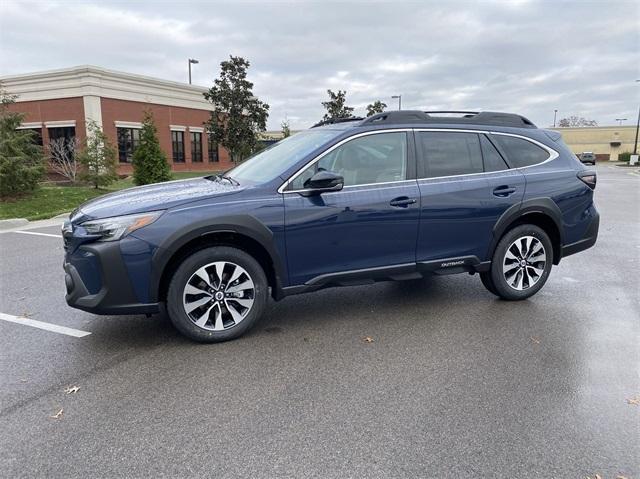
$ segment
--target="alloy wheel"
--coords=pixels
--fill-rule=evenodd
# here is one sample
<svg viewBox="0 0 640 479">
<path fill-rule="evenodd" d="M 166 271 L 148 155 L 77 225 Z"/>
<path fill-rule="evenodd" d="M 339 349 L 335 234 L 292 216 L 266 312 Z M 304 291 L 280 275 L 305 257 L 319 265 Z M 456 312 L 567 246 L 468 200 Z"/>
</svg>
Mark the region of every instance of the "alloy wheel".
<svg viewBox="0 0 640 479">
<path fill-rule="evenodd" d="M 246 270 L 235 263 L 224 261 L 218 261 L 201 267 L 191 275 L 184 288 L 183 295 L 183 305 L 186 314 L 195 325 L 206 330 L 220 331 L 232 328 L 241 322 L 249 313 L 253 305 L 255 297 L 255 289 L 253 280 Z"/>
<path fill-rule="evenodd" d="M 546 252 L 544 246 L 540 240 L 533 236 L 524 236 L 513 241 L 506 251 L 503 262 L 503 272 L 504 278 L 508 285 L 515 290 L 522 291 L 530 288 L 538 282 L 544 273 L 546 264 Z"/>
</svg>

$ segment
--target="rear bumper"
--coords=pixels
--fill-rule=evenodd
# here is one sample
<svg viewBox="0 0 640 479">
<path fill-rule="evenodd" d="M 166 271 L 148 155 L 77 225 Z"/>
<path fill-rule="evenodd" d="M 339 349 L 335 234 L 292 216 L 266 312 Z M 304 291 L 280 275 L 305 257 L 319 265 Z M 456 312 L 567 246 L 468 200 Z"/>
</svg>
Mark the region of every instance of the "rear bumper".
<svg viewBox="0 0 640 479">
<path fill-rule="evenodd" d="M 118 242 L 106 243 L 96 243 L 80 246 L 74 254 L 66 258 L 63 266 L 65 273 L 65 283 L 67 291 L 65 298 L 68 305 L 72 307 L 96 314 L 107 315 L 138 314 L 151 314 L 160 312 L 158 303 L 141 304 L 136 298 L 124 263 L 122 259 Z M 90 257 L 90 261 L 85 260 Z"/>
<path fill-rule="evenodd" d="M 598 234 L 600 217 L 598 212 L 596 212 L 587 229 L 582 239 L 573 243 L 562 246 L 562 258 L 566 257 L 585 250 L 593 246 L 596 242 Z"/>
</svg>

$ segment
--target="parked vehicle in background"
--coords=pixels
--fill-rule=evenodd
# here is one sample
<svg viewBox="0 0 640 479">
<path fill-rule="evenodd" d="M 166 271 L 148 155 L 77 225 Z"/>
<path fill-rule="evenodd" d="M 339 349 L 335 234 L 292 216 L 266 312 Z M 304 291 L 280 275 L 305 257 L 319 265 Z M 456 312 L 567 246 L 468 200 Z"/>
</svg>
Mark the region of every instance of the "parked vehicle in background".
<svg viewBox="0 0 640 479">
<path fill-rule="evenodd" d="M 176 328 L 191 339 L 208 343 L 235 338 L 247 331 L 261 316 L 270 295 L 274 300 L 324 287 L 416 278 L 430 274 L 478 273 L 488 291 L 508 301 L 532 297 L 547 281 L 553 264 L 596 243 L 600 218 L 593 201 L 597 173 L 586 169 L 566 146 L 557 132 L 539 129 L 523 116 L 505 113 L 395 111 L 377 114 L 365 119 L 333 120 L 287 138 L 224 174 L 134 188 L 89 201 L 73 212 L 64 226 L 66 301 L 73 307 L 100 314 L 155 314 L 164 306 Z"/>
<path fill-rule="evenodd" d="M 595 165 L 596 163 L 596 155 L 592 152 L 584 152 L 580 154 L 579 158 L 582 163 Z"/>
</svg>

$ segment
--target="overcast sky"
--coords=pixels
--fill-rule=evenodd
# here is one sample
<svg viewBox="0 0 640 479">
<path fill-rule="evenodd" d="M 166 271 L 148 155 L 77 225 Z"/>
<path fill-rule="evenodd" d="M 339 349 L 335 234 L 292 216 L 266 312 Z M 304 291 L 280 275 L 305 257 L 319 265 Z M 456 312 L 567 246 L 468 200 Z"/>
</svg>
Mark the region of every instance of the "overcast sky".
<svg viewBox="0 0 640 479">
<path fill-rule="evenodd" d="M 251 62 L 250 74 L 256 96 L 270 105 L 269 129 L 277 129 L 286 115 L 293 129 L 305 128 L 322 118 L 327 88 L 348 90 L 347 101 L 362 116 L 366 105 L 378 99 L 397 109 L 393 95 L 402 94 L 403 109 L 432 109 L 500 110 L 521 113 L 541 126 L 551 126 L 556 107 L 559 118 L 574 114 L 597 120 L 600 125 L 614 124 L 616 118 L 628 118 L 627 124 L 635 123 L 640 97 L 640 27 L 640 1 L 508 1 L 336 2 L 148 2 L 18 2 L 0 1 L 0 76 L 87 64 L 178 81 L 187 81 L 187 57 L 200 59 L 193 71 L 194 83 L 208 87 L 219 72 L 219 63 L 231 54 L 243 56 Z"/>
</svg>

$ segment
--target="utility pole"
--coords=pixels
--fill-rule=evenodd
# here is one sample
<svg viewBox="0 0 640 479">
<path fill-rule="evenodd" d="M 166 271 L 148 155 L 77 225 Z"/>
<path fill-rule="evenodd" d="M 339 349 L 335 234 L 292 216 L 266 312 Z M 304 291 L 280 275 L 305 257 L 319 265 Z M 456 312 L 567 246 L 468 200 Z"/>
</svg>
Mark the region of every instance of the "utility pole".
<svg viewBox="0 0 640 479">
<path fill-rule="evenodd" d="M 553 126 L 555 129 L 556 125 L 556 119 L 558 110 L 556 109 L 554 109 L 554 115 Z"/>
<path fill-rule="evenodd" d="M 636 126 L 635 138 L 634 145 L 634 150 L 633 154 L 636 155 L 638 154 L 637 150 L 638 142 L 638 135 L 640 127 L 640 108 L 639 106 L 638 116 Z M 640 82 L 640 79 L 636 79 L 636 83 Z"/>
</svg>

